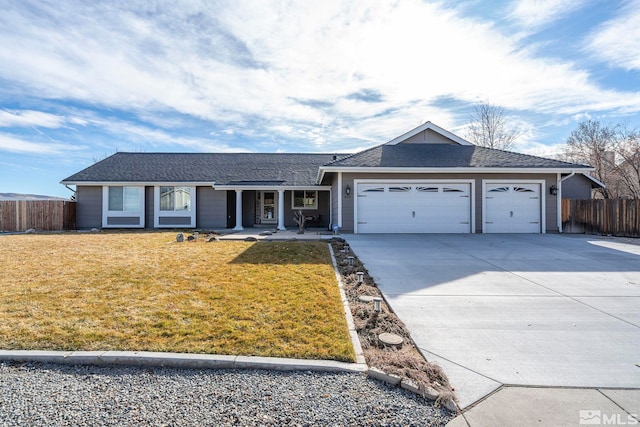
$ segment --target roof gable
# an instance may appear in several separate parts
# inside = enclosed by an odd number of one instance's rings
[[[406,143],[418,144],[448,144],[469,145],[473,145],[472,143],[436,125],[429,121],[393,139],[384,145],[394,145]]]

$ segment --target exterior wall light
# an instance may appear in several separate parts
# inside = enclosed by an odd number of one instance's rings
[[[555,185],[551,185],[550,190],[550,194],[555,196],[556,195],[558,194],[558,187]]]
[[[351,189],[350,185],[347,184],[346,189],[345,187],[345,192],[346,196],[350,196],[351,194]]]

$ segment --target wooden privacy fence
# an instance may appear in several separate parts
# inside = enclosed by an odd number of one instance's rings
[[[562,199],[562,223],[563,231],[567,233],[586,233],[633,237],[640,237],[640,199],[618,199],[578,200]]]
[[[54,231],[70,230],[75,229],[76,213],[76,202],[60,200],[48,200],[44,201],[36,200],[21,200],[19,201],[0,201],[0,231],[25,231],[31,229],[37,230]]]

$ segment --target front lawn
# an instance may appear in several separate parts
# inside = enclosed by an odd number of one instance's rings
[[[350,342],[339,292],[326,242],[206,242],[204,238],[196,242],[175,243],[175,233],[118,233],[76,234],[64,234],[0,236],[0,349],[94,350],[126,350],[232,354],[355,361],[354,352]]]

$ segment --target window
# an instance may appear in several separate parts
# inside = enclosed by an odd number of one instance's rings
[[[191,211],[191,187],[180,187],[164,186],[160,188],[160,211]]]
[[[317,191],[311,190],[294,190],[293,192],[292,209],[317,209],[318,203],[317,195]]]
[[[125,212],[140,211],[139,187],[110,186],[108,190],[108,211],[118,211]]]

